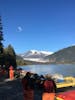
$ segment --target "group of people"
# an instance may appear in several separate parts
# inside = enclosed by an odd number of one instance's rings
[[[48,77],[44,77],[43,75],[34,74],[29,72],[27,72],[25,76],[25,77],[22,78],[23,90],[24,96],[24,100],[54,100],[56,91],[57,90],[55,82],[52,78]]]

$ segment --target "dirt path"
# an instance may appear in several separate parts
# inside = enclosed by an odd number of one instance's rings
[[[0,82],[0,100],[23,100],[23,93],[21,81],[22,80],[18,79],[16,80],[12,80],[14,81],[7,80],[4,82]]]

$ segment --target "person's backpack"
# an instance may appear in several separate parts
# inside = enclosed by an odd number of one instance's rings
[[[44,83],[44,90],[45,92],[49,92],[50,93],[54,91],[54,84],[52,80],[45,80]]]

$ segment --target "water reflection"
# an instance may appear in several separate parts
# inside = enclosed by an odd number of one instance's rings
[[[66,65],[60,64],[56,65],[32,65],[24,66],[20,66],[21,68],[27,71],[29,71],[40,74],[58,74],[56,73],[61,74],[64,76],[75,76],[75,65],[66,64],[68,65]]]

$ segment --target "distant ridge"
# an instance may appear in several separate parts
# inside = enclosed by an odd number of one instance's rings
[[[17,55],[17,59],[21,59],[25,61],[25,63],[30,64],[35,64],[44,63],[48,64],[46,63],[51,64],[75,64],[75,45],[73,45],[68,47],[67,47],[60,50],[54,53],[50,52],[43,51],[31,50],[28,51],[24,53],[20,54]]]
[[[30,50],[26,52],[21,54],[17,54],[17,59],[22,60],[24,60],[26,64],[33,64],[44,63],[48,63],[50,61],[47,59],[43,60],[45,59],[43,58],[49,55],[53,54],[53,52],[45,51],[31,50]]]
[[[52,54],[54,52],[44,51],[32,50],[30,50],[26,52],[21,54],[17,54],[20,56],[24,59],[25,58],[44,58],[44,57]]]
[[[71,46],[60,50],[56,52],[51,55],[45,57],[45,59],[49,59],[49,62],[52,63],[75,63],[75,45],[73,46]]]

